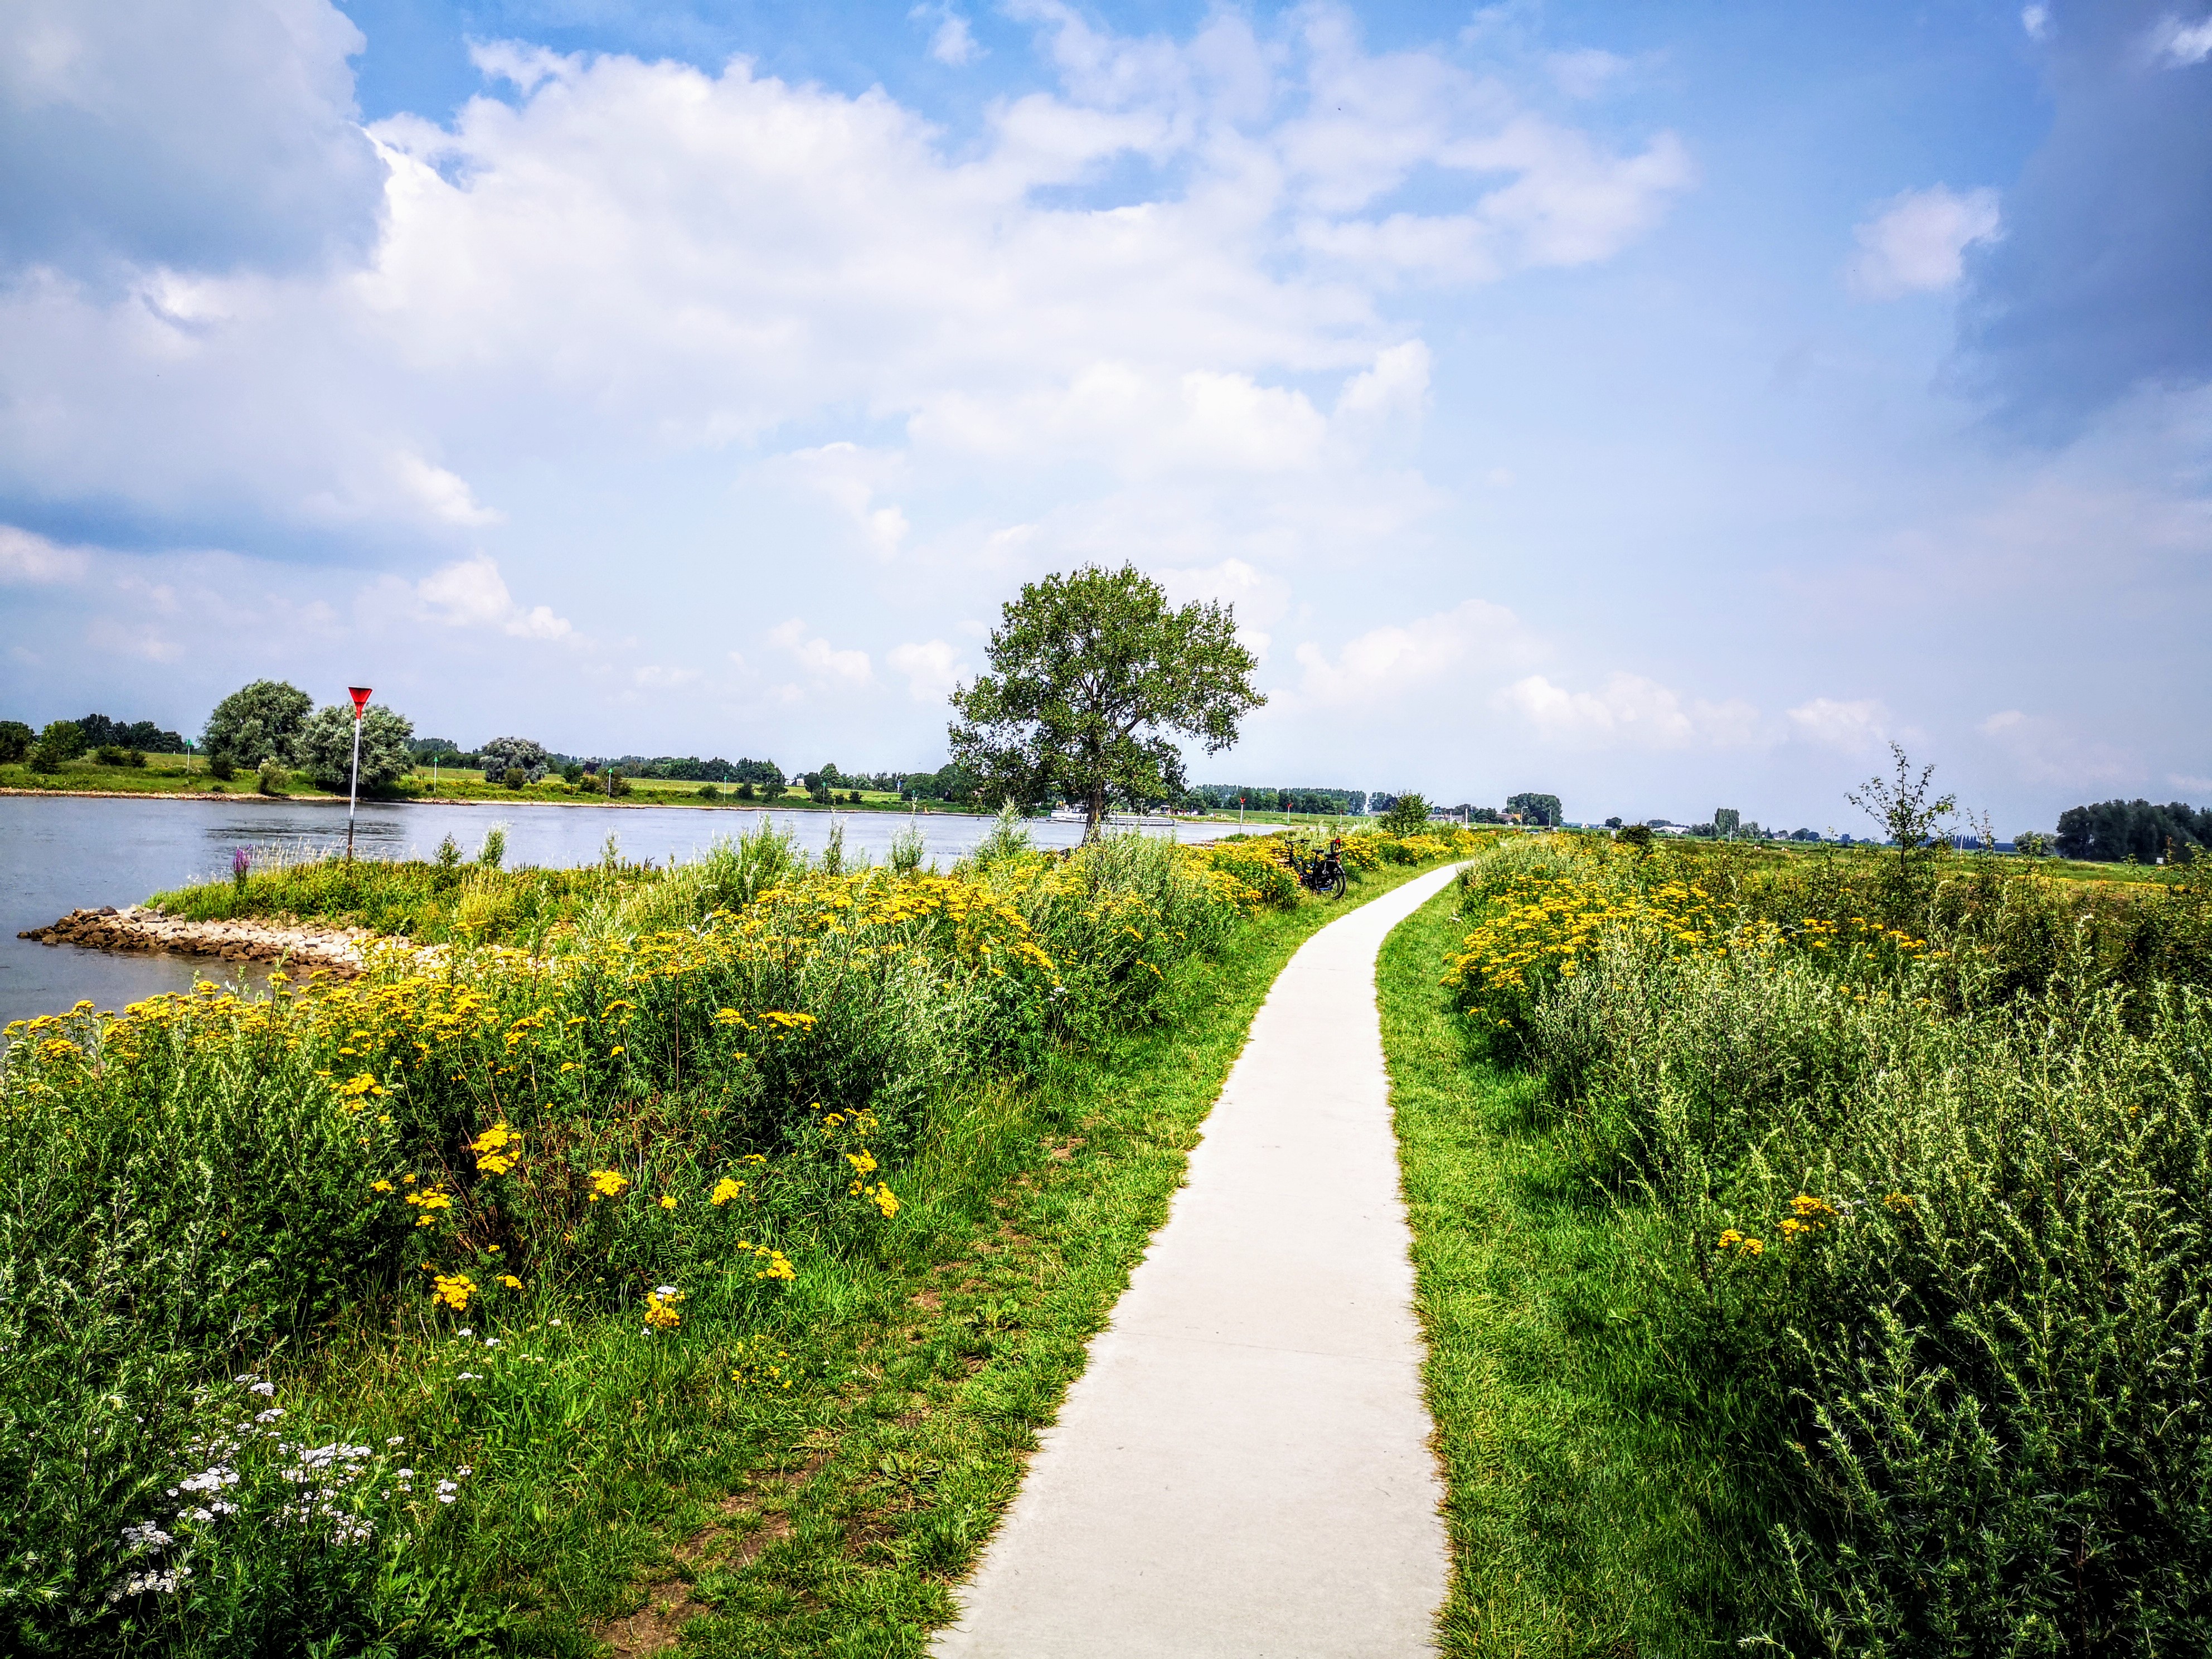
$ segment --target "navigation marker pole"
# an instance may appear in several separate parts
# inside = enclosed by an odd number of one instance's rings
[[[352,862],[356,813],[357,810],[359,758],[362,731],[366,703],[372,694],[372,687],[349,687],[349,690],[355,707],[355,714],[346,858],[349,863]]]

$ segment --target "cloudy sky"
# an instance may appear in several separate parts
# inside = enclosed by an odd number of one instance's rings
[[[264,674],[335,698],[351,680],[464,744],[515,731],[570,752],[711,752],[869,769],[939,764],[947,687],[975,671],[1000,603],[1043,572],[1132,559],[1177,594],[1233,600],[1271,702],[1196,778],[1427,791],[1453,801],[1548,789],[1576,816],[1705,817],[1718,804],[1784,825],[1856,826],[1839,797],[1898,738],[2009,833],[2091,798],[2211,798],[2212,25],[2200,0],[1771,3],[1212,6],[560,0],[11,0],[0,21],[0,714],[38,723],[94,709],[196,730],[216,696]]]

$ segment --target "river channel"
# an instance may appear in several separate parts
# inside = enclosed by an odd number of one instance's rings
[[[73,908],[141,903],[155,892],[226,874],[237,848],[280,848],[295,856],[343,848],[347,826],[344,805],[267,799],[260,797],[119,799],[0,795],[0,1023],[67,1009],[82,999],[113,1010],[159,993],[188,989],[196,979],[235,980],[242,965],[185,954],[116,953],[18,939],[19,931],[45,926]],[[989,830],[990,819],[960,814],[775,812],[738,808],[603,807],[495,803],[364,804],[356,823],[356,857],[428,856],[447,834],[471,856],[495,823],[507,830],[506,866],[568,866],[596,861],[610,833],[628,859],[689,859],[719,836],[742,833],[770,815],[810,850],[825,846],[834,821],[844,823],[848,854],[884,858],[892,836],[912,823],[924,833],[930,857],[946,862],[974,847]],[[1040,846],[1074,845],[1081,824],[1036,819],[1026,827]],[[1220,824],[1185,824],[1172,832],[1191,840],[1224,833]]]

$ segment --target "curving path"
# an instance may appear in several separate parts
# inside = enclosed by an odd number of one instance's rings
[[[1328,924],[1297,952],[1269,992],[1189,1164],[1188,1181],[1091,1353],[963,1600],[963,1618],[933,1644],[937,1659],[1407,1659],[1432,1653],[1432,1620],[1447,1589],[1447,1540],[1419,1372],[1423,1354],[1375,995],[1375,960],[1385,935],[1454,876],[1456,866],[1427,873]]]

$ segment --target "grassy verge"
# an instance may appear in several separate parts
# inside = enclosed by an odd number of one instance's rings
[[[1305,901],[1267,842],[1196,850],[1136,836],[1047,856],[1007,828],[958,872],[785,868],[786,843],[766,834],[648,881],[616,880],[538,954],[479,949],[393,960],[348,986],[156,999],[108,1020],[85,1009],[26,1024],[0,1079],[0,1266],[21,1291],[0,1301],[0,1481],[32,1506],[0,1539],[0,1646],[24,1652],[205,1655],[288,1649],[404,1654],[653,1649],[706,1609],[698,1640],[748,1652],[917,1652],[1152,1227],[1258,1000],[1297,942],[1341,907]],[[1371,893],[1454,849],[1427,837],[1362,846]],[[341,868],[289,872],[308,911],[355,904]]]
[[[1049,1422],[1182,1177],[1186,1159],[1267,988],[1298,945],[1344,908],[1311,903],[1251,921],[1221,957],[1185,966],[1165,1024],[1054,1062],[1028,1090],[989,1091],[954,1108],[902,1188],[912,1196],[873,1261],[849,1263],[783,1337],[789,1364],[842,1382],[785,1412],[767,1409],[724,1456],[632,1474],[659,1490],[656,1517],[605,1557],[574,1612],[601,1619],[618,1652],[642,1652],[690,1619],[686,1640],[707,1655],[915,1656],[954,1611],[951,1594],[1015,1491],[1038,1429]],[[1398,869],[1368,876],[1357,898],[1385,892],[1415,872]],[[666,1425],[680,1442],[705,1423]]]
[[[1752,1525],[1681,1367],[1638,1313],[1639,1261],[1669,1253],[1649,1214],[1614,1205],[1578,1173],[1572,1147],[1543,1107],[1536,1079],[1501,1070],[1474,1050],[1438,975],[1465,930],[1453,887],[1392,933],[1379,963],[1380,1012],[1414,1243],[1419,1305],[1430,1346],[1426,1388],[1447,1476],[1454,1577],[1440,1631],[1446,1655],[1656,1655],[1708,1651],[1731,1630],[1732,1547]]]
[[[544,1653],[651,1653],[684,1632],[688,1650],[711,1654],[919,1656],[1018,1480],[1037,1429],[1048,1421],[1182,1178],[1186,1157],[1267,988],[1297,945],[1344,908],[1310,902],[1251,919],[1218,956],[1182,964],[1158,1025],[1052,1057],[1027,1086],[988,1085],[941,1103],[898,1177],[902,1204],[895,1220],[834,1252],[811,1254],[769,1321],[699,1321],[647,1337],[636,1322],[544,1300],[473,1324],[466,1340],[421,1325],[364,1331],[296,1373],[268,1366],[287,1408],[373,1443],[396,1433],[428,1465],[471,1468],[464,1542],[446,1565],[506,1645]],[[1372,896],[1415,873],[1397,868],[1369,875],[1358,896]]]

